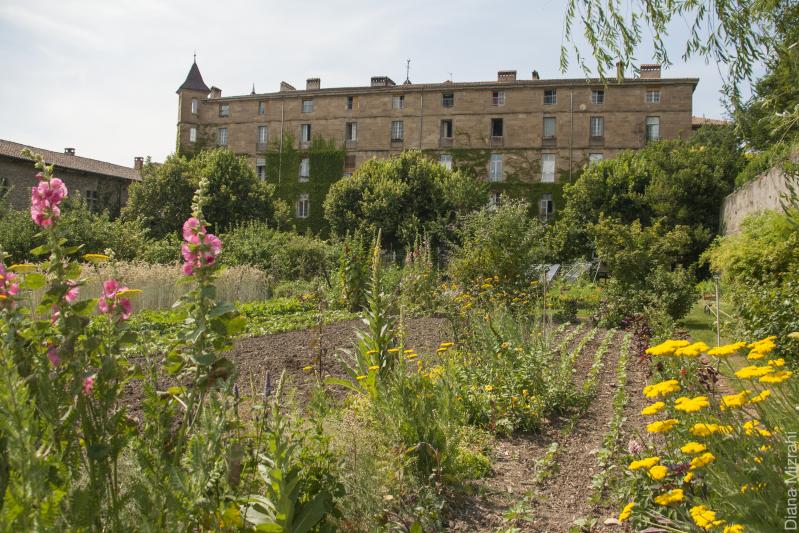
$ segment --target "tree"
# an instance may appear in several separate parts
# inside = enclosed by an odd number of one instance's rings
[[[247,220],[272,220],[274,215],[273,187],[258,180],[253,169],[244,157],[237,156],[228,149],[221,148],[201,152],[191,160],[175,154],[170,155],[162,165],[148,164],[142,171],[143,180],[131,186],[127,205],[123,211],[123,217],[128,220],[138,219],[151,237],[158,239],[179,231],[183,223],[191,215],[191,201],[200,179],[205,177],[209,182],[207,190],[210,198],[204,209],[204,215],[207,220],[212,221],[216,231],[223,231]]]
[[[417,151],[407,151],[389,159],[373,159],[360,166],[353,175],[342,179],[332,185],[324,202],[325,217],[330,224],[332,233],[342,236],[351,231],[372,232],[381,229],[384,245],[402,247],[411,245],[417,234],[425,232],[438,239],[446,238],[450,232],[448,226],[454,222],[458,215],[480,207],[485,204],[487,191],[485,184],[479,180],[456,171],[451,171]]]
[[[128,192],[128,201],[122,212],[123,220],[138,220],[152,238],[161,238],[178,230],[191,213],[191,201],[197,184],[190,177],[188,159],[172,153],[163,164],[153,164],[149,162],[142,168],[142,181],[131,185]]]

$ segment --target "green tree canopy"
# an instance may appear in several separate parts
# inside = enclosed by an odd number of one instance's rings
[[[353,175],[342,179],[332,185],[324,202],[325,218],[330,224],[332,233],[342,236],[351,231],[373,232],[381,228],[385,246],[403,247],[411,244],[417,234],[425,232],[437,238],[445,237],[449,233],[448,226],[456,220],[457,216],[480,207],[486,203],[487,189],[482,181],[455,171],[451,171],[417,151],[408,151],[388,159],[373,159],[360,166]]]
[[[162,165],[148,164],[143,170],[142,181],[131,186],[128,202],[122,213],[125,219],[138,219],[153,238],[160,238],[178,231],[185,220],[190,216],[192,198],[201,177],[209,179],[209,195],[211,199],[205,209],[204,216],[213,224],[216,231],[223,231],[247,220],[265,220],[272,221],[275,209],[273,187],[259,180],[246,158],[236,155],[228,149],[219,148],[201,152],[191,160],[173,153]]]

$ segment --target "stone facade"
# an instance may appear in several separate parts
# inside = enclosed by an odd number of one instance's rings
[[[453,156],[455,167],[466,153],[483,153],[477,173],[490,181],[527,183],[558,182],[572,178],[589,159],[610,158],[622,150],[642,148],[648,141],[647,130],[663,139],[684,138],[692,133],[692,93],[699,79],[662,79],[659,67],[642,69],[642,77],[603,85],[600,80],[568,79],[541,80],[535,72],[530,80],[517,79],[515,71],[500,71],[497,82],[479,82],[394,85],[387,77],[374,77],[370,86],[339,88],[320,88],[320,79],[309,79],[305,90],[296,90],[284,81],[279,92],[222,97],[219,88],[206,88],[194,64],[185,84],[179,89],[178,150],[190,154],[211,146],[225,145],[238,154],[245,155],[256,165],[260,154],[279,148],[282,139],[289,138],[296,149],[308,148],[301,135],[309,124],[311,137],[330,139],[347,150],[346,174],[371,157],[386,157],[407,149],[421,149],[435,158]],[[321,205],[323,197],[310,201]],[[402,140],[398,135],[401,122]]]
[[[0,192],[14,209],[26,209],[30,207],[31,189],[37,182],[35,176],[37,172],[32,161],[21,155],[21,150],[26,147],[37,153],[42,154],[46,162],[54,165],[55,175],[64,181],[71,194],[78,193],[85,199],[91,208],[98,210],[106,209],[113,215],[117,215],[127,199],[128,185],[140,179],[141,158],[136,158],[134,165],[140,169],[125,167],[74,155],[74,151],[61,153],[2,140],[0,140]]]

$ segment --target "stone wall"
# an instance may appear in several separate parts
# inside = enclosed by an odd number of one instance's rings
[[[782,209],[780,201],[781,196],[788,192],[787,177],[781,166],[777,166],[728,195],[723,202],[720,217],[721,230],[724,235],[737,234],[741,229],[741,224],[748,215],[767,210],[777,211]]]

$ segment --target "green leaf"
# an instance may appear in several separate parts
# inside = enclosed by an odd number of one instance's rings
[[[327,501],[321,494],[317,494],[311,501],[302,506],[298,509],[292,529],[293,533],[305,533],[320,521],[324,515],[328,510]]]
[[[30,251],[31,255],[38,256],[47,254],[51,251],[50,250],[49,246],[45,244],[46,245],[42,245],[35,248]]]
[[[24,276],[23,286],[25,289],[34,290],[44,287],[46,284],[46,279],[45,275],[38,273],[31,273]]]
[[[217,304],[216,304],[208,314],[208,319],[217,318],[229,313],[236,312],[236,306],[229,302],[222,302]]]
[[[240,315],[228,320],[226,326],[227,334],[232,336],[237,334],[243,331],[246,327],[247,323],[247,319],[243,316]]]

